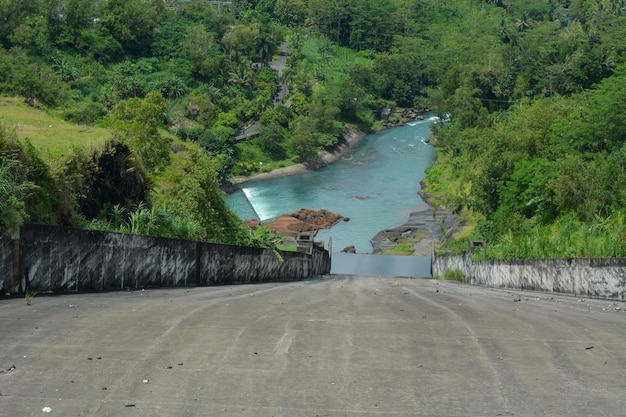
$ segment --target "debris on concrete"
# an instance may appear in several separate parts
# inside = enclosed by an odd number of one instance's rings
[[[9,372],[16,369],[16,366],[14,365],[9,366],[11,367],[1,370],[0,369],[0,374],[3,373]]]

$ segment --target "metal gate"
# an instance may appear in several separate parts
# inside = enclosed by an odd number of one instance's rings
[[[431,257],[405,256],[364,254],[332,253],[331,262],[331,274],[344,275],[381,276],[400,277],[432,278]]]

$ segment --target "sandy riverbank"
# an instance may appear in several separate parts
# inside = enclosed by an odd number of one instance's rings
[[[340,142],[333,151],[323,151],[320,155],[320,160],[314,163],[303,163],[273,170],[269,172],[256,174],[251,176],[239,176],[230,178],[230,183],[235,186],[248,182],[276,178],[298,175],[316,170],[331,164],[339,159],[349,150],[364,139],[368,133],[355,130],[351,128],[347,128]]]

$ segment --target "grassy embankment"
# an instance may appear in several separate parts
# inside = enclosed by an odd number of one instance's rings
[[[47,164],[54,169],[63,164],[67,157],[76,152],[97,152],[114,136],[114,132],[108,128],[93,126],[80,125],[65,121],[62,117],[62,110],[57,109],[35,108],[26,104],[22,97],[0,97],[0,122],[6,125],[10,129],[14,129],[19,139],[23,141],[28,140],[35,148]],[[175,178],[175,173],[184,172],[186,168],[191,162],[188,157],[191,153],[203,151],[192,142],[184,142],[165,130],[161,130],[161,134],[172,139],[177,152],[171,152],[171,164],[161,172],[156,174],[154,180],[157,194],[169,188],[168,180]]]
[[[75,153],[96,153],[103,149],[105,144],[115,136],[114,130],[104,127],[80,125],[63,120],[63,111],[59,109],[37,108],[27,105],[23,97],[1,97],[0,102],[0,120],[8,129],[13,130],[21,141],[29,141],[46,164],[54,171],[60,170]],[[164,169],[158,172],[150,174],[153,187],[151,195],[151,199],[157,202],[167,197],[167,191],[175,187],[181,176],[194,163],[193,154],[204,151],[193,142],[182,141],[164,129],[160,129],[160,134],[172,139],[172,148],[177,150],[170,154],[170,164]]]
[[[64,157],[71,154],[74,149],[87,150],[96,150],[101,148],[107,140],[111,139],[112,133],[109,129],[97,127],[78,125],[64,121],[61,116],[61,111],[35,108],[27,105],[22,97],[0,97],[0,122],[4,123],[9,129],[14,129],[19,139],[24,140],[29,140],[45,161],[53,167],[62,161]]]

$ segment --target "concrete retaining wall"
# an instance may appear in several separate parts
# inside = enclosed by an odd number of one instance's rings
[[[19,240],[15,240],[4,238],[0,238],[0,294],[3,294],[15,291],[19,289],[20,280],[19,275]]]
[[[226,245],[68,228],[27,224],[21,228],[19,244],[19,262],[5,262],[6,251],[0,248],[0,269],[2,277],[14,277],[10,279],[0,278],[0,284],[4,293],[18,281],[21,293],[27,290],[35,293],[50,292],[94,291],[130,288],[234,284],[301,280],[330,272],[330,259],[327,251],[317,249],[310,255],[299,253],[283,253],[283,263],[270,250]],[[19,273],[14,268],[19,263]]]
[[[577,259],[553,259],[531,260],[495,261],[472,262],[470,252],[457,256],[440,256],[435,258],[433,264],[433,276],[444,275],[447,270],[461,270],[465,275],[468,283],[493,287],[523,289],[573,294],[580,296],[626,300],[626,258],[597,259],[593,258]]]

